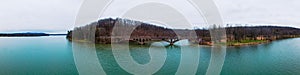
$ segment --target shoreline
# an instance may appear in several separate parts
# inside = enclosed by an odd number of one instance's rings
[[[267,40],[251,40],[256,42],[245,42],[247,43],[240,42],[230,43],[232,42],[227,43],[227,46],[234,47],[239,47],[246,46],[250,46],[257,45],[264,44],[272,42],[273,41]],[[274,41],[276,41],[275,39]]]
[[[245,42],[242,42],[232,41],[226,42],[226,46],[229,47],[237,47],[252,46],[256,46],[258,45],[270,43],[274,41],[283,40],[287,39],[300,38],[300,37],[295,37],[291,38],[287,38],[283,39],[271,40],[273,41],[269,40],[241,40]],[[206,43],[198,44],[194,44],[196,45],[208,47],[210,47],[214,44],[210,42],[204,42]],[[72,42],[87,43],[92,43],[86,40],[68,40]],[[97,44],[103,44],[107,45],[109,43],[104,44],[106,43],[94,43]]]
[[[264,44],[272,42],[273,41],[265,41],[261,42],[256,42],[242,43],[228,44],[227,42],[226,45],[228,47],[237,47],[250,46]],[[70,39],[69,41],[73,42],[84,43],[91,43],[91,42],[84,40],[73,40],[71,41]],[[208,43],[210,44],[194,44],[196,45],[210,47],[212,46],[212,43]],[[94,44],[100,44],[107,45],[109,44],[100,43],[96,43]]]

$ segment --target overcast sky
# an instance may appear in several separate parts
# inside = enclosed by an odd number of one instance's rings
[[[82,0],[0,0],[0,32],[11,32],[30,31],[34,31],[56,33],[63,33],[68,30],[72,29],[75,22],[76,16],[82,2]],[[272,24],[288,26],[296,27],[300,28],[300,21],[298,21],[300,18],[300,0],[215,0],[218,7],[225,23],[236,24]],[[120,10],[125,10],[123,8],[131,4],[124,4],[123,0],[115,0],[116,3],[112,3],[111,8],[107,12],[113,14],[103,14],[106,16],[117,16]],[[194,10],[187,6],[179,0],[170,0],[174,3],[183,9]],[[193,24],[200,24],[203,22],[198,21],[199,18],[192,17],[189,17],[193,20]],[[187,14],[196,13],[191,11],[183,14]]]

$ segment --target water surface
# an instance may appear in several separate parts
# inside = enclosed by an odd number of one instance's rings
[[[58,75],[76,75],[77,71],[73,60],[71,43],[67,41],[64,37],[58,36],[54,36],[56,37],[1,37],[0,40],[0,75]]]
[[[77,75],[78,73],[74,62],[72,50],[72,43],[66,40],[64,36],[57,36],[53,37],[51,36],[49,37],[0,37],[0,75],[22,75],[26,74],[31,75]],[[288,75],[296,75],[300,74],[300,38],[295,38],[293,39],[279,40],[271,43],[254,46],[234,47],[228,47],[227,50],[226,60],[225,60],[221,75]],[[129,73],[122,69],[116,62],[112,53],[112,51],[109,45],[96,45],[96,50],[98,57],[99,61],[104,69],[108,75],[117,75],[115,74],[129,75]],[[160,75],[175,74],[179,65],[181,54],[180,46],[166,46],[167,54],[167,59],[165,63],[161,69],[154,74]],[[131,55],[135,61],[141,64],[145,64],[149,62],[150,58],[148,51],[148,45],[130,45],[130,49]],[[200,58],[197,74],[201,75],[205,74],[207,68],[210,60],[211,47],[201,46],[199,49],[195,46],[189,46],[190,49],[195,50],[200,50]]]

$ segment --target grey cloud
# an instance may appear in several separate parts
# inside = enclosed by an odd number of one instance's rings
[[[0,32],[15,31],[41,30],[50,31],[55,31],[59,32],[68,30],[73,28],[74,22],[81,3],[84,0],[0,0]],[[273,24],[286,25],[300,28],[300,21],[297,20],[300,18],[300,0],[214,0],[218,7],[225,23],[240,24],[238,23],[247,24]],[[123,8],[121,7],[126,7],[127,3],[131,2],[123,2],[126,0],[114,0],[120,2],[113,6],[117,10],[109,12],[116,13],[120,12]],[[203,24],[203,21],[199,21],[201,17],[189,17],[193,22],[193,24]],[[179,2],[177,2],[179,6],[187,8],[185,9],[194,10]],[[115,15],[112,16],[116,17]]]
[[[81,3],[81,0],[1,0],[0,3],[0,18],[1,16],[0,25],[0,32],[11,31],[16,31],[37,30],[44,30],[48,31],[50,30],[61,31],[65,31],[71,28],[74,22],[76,15],[77,10],[78,10]]]

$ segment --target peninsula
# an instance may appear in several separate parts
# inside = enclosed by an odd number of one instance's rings
[[[212,45],[209,29],[174,29],[166,28],[151,24],[127,19],[117,18],[116,19],[110,18],[106,19],[102,19],[92,23],[85,26],[79,27],[74,28],[74,30],[68,31],[67,38],[68,40],[73,41],[79,40],[84,41],[89,41],[94,42],[100,44],[105,44],[116,43],[124,41],[128,41],[135,42],[138,44],[146,44],[152,41],[165,41],[170,43],[171,45],[178,41],[182,39],[189,39],[192,43],[196,43],[202,45]],[[225,26],[226,31],[227,45],[231,46],[254,45],[268,42],[281,39],[300,37],[300,29],[291,27],[268,26],[228,26],[228,24],[226,28]],[[113,30],[115,29],[121,31],[118,33],[114,33]],[[130,39],[123,39],[122,37],[128,36],[129,35]],[[122,34],[124,32],[128,32],[128,29],[131,34]],[[195,32],[195,37],[191,36],[192,32]],[[114,38],[119,40],[117,41],[110,41]],[[110,37],[113,35],[118,35],[118,37]],[[72,36],[72,33],[77,34]],[[130,29],[134,29],[131,32]],[[180,36],[177,35],[180,34]]]

